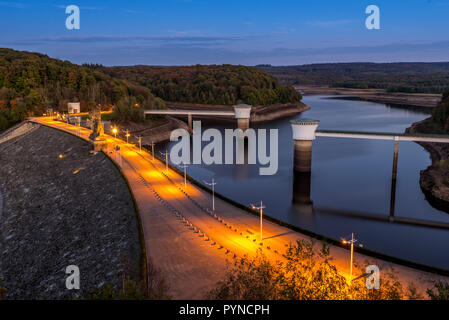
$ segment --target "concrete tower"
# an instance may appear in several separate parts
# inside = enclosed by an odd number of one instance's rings
[[[291,121],[292,131],[293,129],[294,149],[294,170],[298,172],[302,172],[304,173],[311,172],[312,145],[312,141],[315,140],[315,132],[319,124],[319,120],[305,119],[300,119]]]
[[[234,106],[235,118],[237,119],[238,127],[238,128],[243,130],[244,131],[249,128],[249,122],[252,105],[243,104],[239,104]]]

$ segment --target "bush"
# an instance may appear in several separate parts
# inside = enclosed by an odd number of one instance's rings
[[[255,258],[244,257],[229,267],[225,279],[217,283],[216,287],[208,293],[208,298],[215,299],[272,300],[342,300],[351,299],[362,300],[395,299],[420,298],[413,286],[409,287],[409,292],[405,294],[405,291],[392,270],[383,273],[379,290],[368,290],[363,279],[349,284],[346,279],[331,262],[328,245],[322,244],[320,250],[316,250],[315,241],[298,241],[295,245],[290,244],[285,255],[285,261],[272,263],[259,251]]]
[[[449,283],[447,282],[445,282],[439,281],[435,283],[434,287],[436,290],[436,292],[431,289],[427,289],[427,293],[431,300],[449,300]]]

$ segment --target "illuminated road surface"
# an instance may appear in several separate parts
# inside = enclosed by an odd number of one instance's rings
[[[259,248],[272,261],[283,260],[282,255],[289,243],[301,239],[308,239],[304,235],[265,220],[263,222],[263,241],[260,241],[260,222],[259,218],[216,198],[215,202],[216,212],[211,213],[211,195],[188,182],[184,191],[184,177],[170,169],[166,172],[165,164],[158,160],[152,161],[151,154],[125,141],[106,135],[108,146],[107,155],[120,166],[130,185],[137,202],[142,220],[148,260],[158,269],[169,282],[171,295],[176,299],[200,299],[224,275],[226,262],[245,255],[254,256]],[[436,276],[355,253],[354,260],[365,267],[367,260],[378,265],[382,271],[392,265],[399,274],[399,279],[405,282],[413,281],[420,291],[432,286],[431,281],[442,277]],[[91,130],[53,120],[49,117],[32,118],[32,120],[79,136],[87,141]],[[349,274],[349,251],[332,245],[331,250],[332,261],[342,273]],[[118,144],[120,152],[113,151]]]

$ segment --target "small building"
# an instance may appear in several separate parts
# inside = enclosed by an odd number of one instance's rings
[[[70,102],[72,103],[68,103],[68,113],[71,114],[75,114],[80,113],[80,103],[78,102]]]

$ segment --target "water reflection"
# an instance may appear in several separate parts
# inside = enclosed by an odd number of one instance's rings
[[[300,204],[311,205],[313,204],[310,197],[311,185],[311,172],[294,172],[293,193],[293,201]]]

